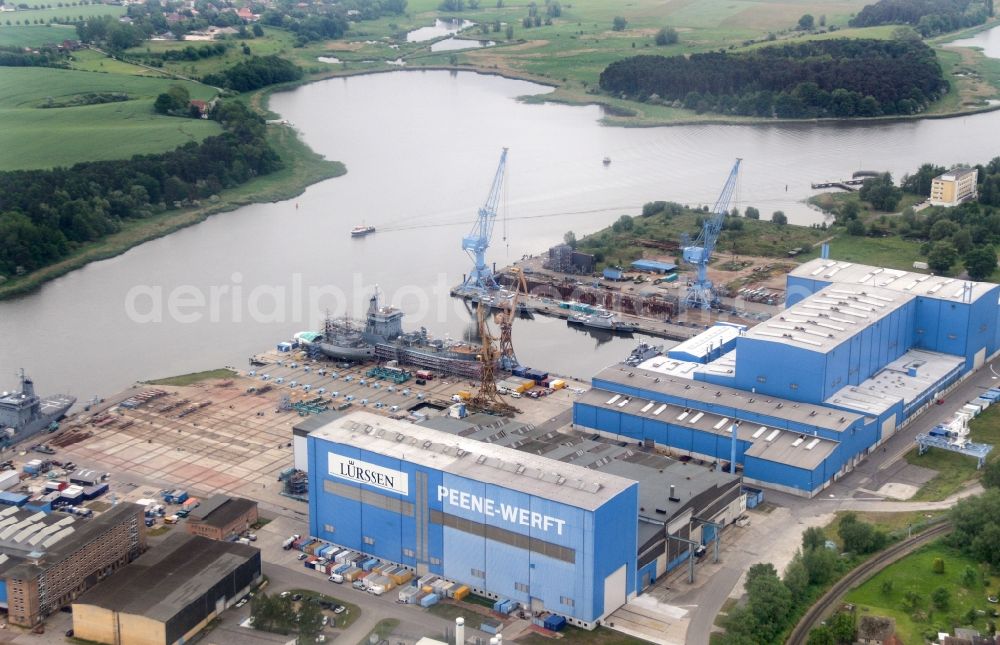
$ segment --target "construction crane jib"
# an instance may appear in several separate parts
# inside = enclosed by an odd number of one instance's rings
[[[504,180],[508,148],[503,148],[490,192],[485,202],[478,212],[477,220],[471,232],[462,238],[462,247],[473,261],[473,267],[463,283],[462,289],[472,291],[491,291],[499,288],[492,270],[486,263],[485,254],[491,239],[497,215]]]
[[[682,241],[683,261],[696,267],[696,278],[691,281],[685,299],[685,307],[690,309],[694,308],[709,309],[716,300],[716,295],[712,283],[707,277],[707,268],[722,229],[725,218],[734,199],[741,160],[737,158],[727,180],[712,210],[712,215],[704,220],[701,232],[692,243],[685,234]]]

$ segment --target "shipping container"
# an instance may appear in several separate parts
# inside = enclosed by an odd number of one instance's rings
[[[427,370],[417,370],[414,375],[418,378],[426,380],[432,380],[434,377],[433,373]]]
[[[479,628],[482,631],[491,634],[497,634],[502,626],[502,624],[496,621],[490,620],[483,620]]]
[[[188,499],[188,495],[187,491],[180,489],[175,490],[164,493],[163,498],[166,503],[171,504],[181,504]],[[71,482],[77,483],[77,480],[84,481],[84,485],[96,485],[97,480],[93,480],[93,476],[81,474],[83,473],[89,473],[93,471],[80,471],[71,478]]]
[[[551,389],[556,390],[562,389],[566,387],[566,382],[562,379],[551,379],[549,385]]]
[[[544,624],[545,628],[551,631],[560,631],[566,626],[566,619],[562,616],[553,614],[545,619]]]
[[[4,505],[21,507],[27,503],[29,499],[29,495],[8,492],[6,491],[0,491],[0,504]]]
[[[190,497],[182,503],[182,507],[190,511],[200,506],[200,501],[198,498]]]
[[[389,574],[389,577],[393,580],[395,584],[400,585],[407,583],[413,578],[413,572],[407,569],[403,569],[401,568]]]
[[[397,597],[399,602],[408,604],[413,602],[413,600],[420,592],[419,588],[412,586],[407,586],[399,589]]]
[[[461,585],[455,590],[453,596],[455,600],[462,600],[469,596],[471,592],[469,588],[465,585]]]
[[[438,595],[434,593],[430,593],[420,599],[420,606],[426,608],[438,603],[439,599]]]

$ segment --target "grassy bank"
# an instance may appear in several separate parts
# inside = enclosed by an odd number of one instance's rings
[[[153,380],[146,381],[150,385],[188,386],[208,380],[230,378],[235,374],[232,370],[223,368],[224,369],[218,369],[193,373]]]
[[[0,284],[0,300],[34,290],[46,282],[92,262],[120,255],[130,248],[200,222],[212,214],[232,210],[251,203],[282,201],[300,195],[310,184],[344,174],[347,170],[342,163],[327,160],[310,149],[298,138],[294,130],[287,126],[268,126],[268,141],[285,163],[285,167],[275,173],[255,179],[241,186],[221,192],[218,200],[193,208],[171,211],[141,220],[131,220],[123,224],[122,230],[100,241],[86,246],[60,262],[22,276],[16,277]]]
[[[911,500],[918,501],[940,501],[957,492],[970,482],[977,481],[982,473],[976,469],[976,462],[974,458],[952,452],[931,448],[922,455],[918,455],[915,448],[905,455],[908,463],[932,469],[939,473],[924,485]],[[971,440],[977,443],[1000,444],[1000,409],[992,406],[971,422]],[[987,457],[987,462],[991,463],[1000,458],[1000,454],[994,449]]]
[[[973,560],[939,542],[935,542],[891,565],[857,588],[848,593],[845,600],[855,604],[862,614],[893,617],[896,624],[896,633],[904,643],[917,643],[935,639],[938,632],[951,632],[954,626],[971,626],[985,632],[990,621],[995,620],[989,613],[997,606],[987,602],[987,596],[995,594],[1000,578],[990,574]],[[934,605],[931,600],[932,594],[939,587],[948,590],[949,600],[944,607]],[[933,573],[933,561],[938,558],[944,560],[944,572],[940,574]],[[963,573],[967,567],[973,569],[975,576],[969,581],[963,581]]]

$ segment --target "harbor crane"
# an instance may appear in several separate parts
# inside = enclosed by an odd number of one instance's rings
[[[518,410],[501,400],[496,388],[495,371],[500,354],[489,327],[488,320],[489,306],[480,305],[477,309],[478,330],[481,342],[481,346],[478,358],[481,363],[481,376],[479,389],[470,402],[470,407],[486,412],[503,416],[511,416]]]
[[[502,151],[490,191],[483,205],[478,211],[478,216],[471,232],[462,238],[462,247],[473,261],[473,267],[459,289],[465,292],[476,292],[480,295],[499,289],[493,272],[486,262],[485,255],[490,243],[496,219],[504,181],[508,148],[504,147]]]
[[[742,160],[737,158],[726,182],[709,216],[703,221],[702,229],[697,238],[692,242],[686,233],[681,239],[683,261],[696,267],[697,276],[690,284],[684,300],[685,307],[689,309],[696,308],[708,310],[717,299],[712,282],[707,277],[707,268],[721,232],[723,223],[735,194],[739,169]]]
[[[509,298],[503,300],[500,306],[500,311],[495,315],[495,319],[500,329],[500,340],[499,344],[500,358],[500,365],[502,369],[511,370],[519,364],[515,354],[512,342],[512,327],[513,321],[518,312],[519,298],[523,293],[526,297],[528,293],[527,283],[521,267],[512,267],[509,271],[514,277],[513,290]]]

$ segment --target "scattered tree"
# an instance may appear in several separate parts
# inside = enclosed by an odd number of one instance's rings
[[[189,92],[185,87],[178,85],[172,85],[167,92],[159,94],[154,103],[154,110],[160,114],[187,114],[190,100]]]
[[[760,212],[756,207],[748,206],[745,211],[745,217],[749,219],[760,220]]]
[[[964,587],[970,589],[976,586],[980,579],[979,573],[972,566],[966,566],[963,571],[961,583]]]
[[[814,17],[810,14],[804,14],[799,20],[797,26],[798,30],[806,31],[810,31],[814,29],[815,23]]]
[[[992,246],[981,246],[969,250],[964,259],[964,265],[970,279],[978,281],[984,280],[990,277],[996,269],[998,265],[996,252]],[[968,234],[967,230],[962,232]]]
[[[932,565],[932,569],[933,573],[938,574],[943,574],[945,571],[945,567],[944,560],[939,557],[934,559]]]
[[[948,609],[951,595],[949,590],[945,587],[937,587],[931,594],[931,599],[933,604],[937,609],[944,610]]]
[[[297,619],[298,641],[299,645],[311,645],[316,642],[316,637],[321,633],[323,626],[322,622],[323,614],[318,605],[308,599],[304,598],[300,605]]]
[[[855,643],[856,628],[855,615],[851,612],[837,612],[829,622],[829,626],[832,634],[836,642],[841,643]]]
[[[816,548],[821,548],[825,546],[826,536],[822,528],[818,527],[809,527],[803,532],[802,539],[802,547],[805,552]]]
[[[627,26],[627,21],[624,17],[620,16],[616,16],[613,18],[612,29],[615,31],[624,31]]]
[[[569,231],[564,234],[563,240],[565,244],[569,245],[575,249],[577,247],[578,243],[577,237],[573,231]]]
[[[950,242],[937,242],[932,246],[930,251],[927,256],[929,268],[937,274],[947,274],[958,259],[958,252]]]
[[[807,641],[807,645],[837,645],[836,639],[834,637],[830,628],[826,626],[821,626],[810,630]]]
[[[787,224],[788,222],[787,216],[781,210],[775,211],[772,215],[771,220],[775,225],[783,226]]]
[[[654,39],[657,46],[666,46],[678,43],[679,41],[679,35],[676,29],[669,27],[664,27],[658,31]]]

